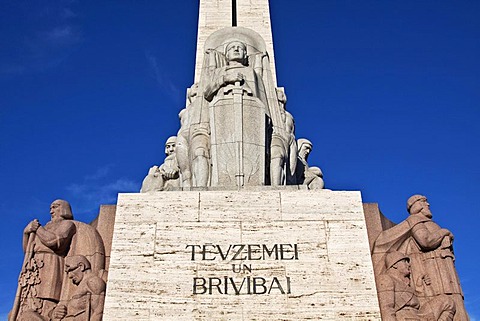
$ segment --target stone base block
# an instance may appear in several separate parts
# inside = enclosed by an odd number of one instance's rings
[[[120,194],[118,200],[105,309],[104,320],[370,320],[381,320],[378,303],[360,192],[273,190],[260,191],[218,191],[164,192],[141,194]]]

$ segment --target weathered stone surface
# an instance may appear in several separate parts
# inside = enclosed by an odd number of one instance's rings
[[[103,240],[105,251],[105,271],[108,272],[109,268],[111,248],[114,226],[116,209],[116,205],[101,205],[98,216],[94,221],[90,223],[98,232]],[[107,281],[107,274],[101,277]]]
[[[283,88],[277,88],[270,67],[270,58],[265,41],[260,34],[251,29],[240,27],[224,27],[207,36],[204,43],[204,53],[200,79],[189,88],[187,95],[187,106],[179,113],[181,126],[177,134],[176,152],[182,188],[215,186],[238,187],[271,185],[275,186],[304,184],[310,189],[322,189],[324,185],[322,171],[317,167],[308,167],[307,160],[312,144],[304,138],[297,151],[293,116],[285,110],[286,96]],[[143,184],[142,191],[153,190],[161,190],[162,180],[157,167],[152,167]],[[299,150],[303,156],[297,158]]]
[[[140,192],[142,193],[156,191],[168,190],[176,188],[180,186],[180,170],[176,152],[177,136],[170,136],[165,143],[165,153],[166,157],[163,164],[159,166],[155,165],[150,168],[146,177],[144,178]]]
[[[452,302],[447,304],[443,301],[445,309],[451,317],[439,317],[443,310],[437,306],[434,310],[436,314],[434,320],[446,320],[465,321],[469,320],[464,305],[463,293],[454,263],[453,242],[453,235],[448,229],[442,228],[432,220],[432,215],[426,197],[421,195],[414,195],[407,200],[407,209],[410,215],[406,220],[380,233],[375,242],[372,252],[372,258],[378,285],[379,297],[382,304],[382,318],[396,317],[401,321],[400,314],[396,315],[390,311],[392,296],[397,294],[397,289],[396,282],[388,281],[390,276],[403,273],[402,278],[408,279],[408,292],[416,298],[421,308],[430,305],[433,300],[445,296],[447,301]],[[397,272],[388,262],[393,252],[409,261],[408,271]]]
[[[207,38],[213,33],[223,28],[232,26],[232,0],[214,0],[212,1],[200,1],[199,12],[195,74],[195,83],[200,82],[201,71],[204,60],[204,45]],[[274,57],[273,42],[270,17],[269,4],[269,0],[257,0],[253,1],[237,1],[237,25],[243,27],[252,29],[259,33],[266,43],[270,59],[270,69],[272,72],[274,82],[276,85],[276,77]]]
[[[24,228],[23,243],[25,255],[13,308],[8,317],[9,321],[34,320],[50,320],[54,314],[56,320],[62,320],[70,315],[74,314],[87,320],[101,320],[103,308],[103,299],[105,292],[105,282],[107,275],[105,268],[105,249],[101,236],[93,226],[73,220],[73,214],[69,203],[64,200],[55,200],[50,207],[51,220],[43,227],[36,218]],[[70,266],[66,263],[69,259],[82,257],[80,261],[72,261]],[[89,286],[94,283],[101,284],[93,290]],[[84,277],[90,281],[81,284]],[[75,300],[74,307],[69,303]]]
[[[297,142],[298,152],[298,158],[296,172],[296,183],[306,185],[310,189],[323,189],[324,187],[323,173],[319,167],[309,166],[308,162],[308,158],[313,148],[313,144],[309,140],[304,138],[300,138]]]
[[[337,320],[380,320],[366,229],[359,192],[274,190],[266,188],[254,191],[231,191],[171,192],[144,194],[120,194],[118,204],[105,309],[104,320],[309,320],[314,319]]]
[[[398,251],[391,251],[385,257],[385,261],[386,271],[379,275],[377,279],[377,283],[382,319],[386,321],[420,320],[445,321],[453,321],[456,310],[455,302],[448,296],[444,294],[433,297],[428,300],[421,302],[415,292],[414,286],[411,285],[410,261],[409,257]]]

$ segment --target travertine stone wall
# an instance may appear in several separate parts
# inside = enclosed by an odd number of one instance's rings
[[[269,0],[237,0],[237,22],[238,26],[252,29],[261,35],[265,42],[270,61],[270,67],[275,85],[277,84],[276,74],[273,41],[269,5]],[[274,1],[271,2],[274,6]]]
[[[199,82],[204,56],[204,44],[209,35],[218,30],[223,28],[232,26],[232,0],[204,0],[200,1],[198,26],[195,74],[195,82]],[[268,0],[237,0],[237,26],[253,29],[262,36],[265,41],[270,60],[270,69],[271,67],[274,82],[276,85],[276,76],[270,16]]]
[[[379,311],[360,192],[288,190],[242,191],[167,192],[119,195],[105,308],[104,320],[347,320],[380,320]]]

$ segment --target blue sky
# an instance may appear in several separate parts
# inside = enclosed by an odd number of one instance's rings
[[[336,190],[361,190],[364,202],[377,202],[385,215],[397,223],[406,218],[405,202],[413,193],[427,194],[436,223],[452,231],[455,236],[456,265],[461,279],[467,308],[473,320],[480,319],[480,281],[477,275],[479,258],[480,128],[480,2],[471,0],[380,1],[310,0],[297,1],[271,0],[271,9],[278,83],[285,87],[288,99],[287,109],[295,116],[297,138],[307,137],[315,144],[309,162],[322,168],[327,187]],[[56,197],[71,201],[76,220],[89,222],[97,215],[99,204],[115,204],[117,192],[137,192],[149,167],[162,161],[164,140],[179,129],[177,113],[183,108],[186,88],[193,83],[198,5],[197,0],[157,1],[2,1],[0,13],[0,214],[2,218],[0,250],[3,254],[0,266],[0,319],[4,319],[12,304],[22,260],[21,239],[24,226],[35,217],[45,224],[49,218],[48,206]]]

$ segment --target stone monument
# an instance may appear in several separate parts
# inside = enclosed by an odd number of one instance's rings
[[[103,293],[94,293],[90,291],[91,280],[102,280],[94,282],[105,282],[107,278],[107,271],[105,249],[102,237],[93,226],[74,220],[70,204],[64,200],[55,200],[50,207],[51,220],[43,227],[36,218],[25,227],[23,244],[25,253],[25,258],[20,275],[18,288],[13,308],[9,315],[9,321],[23,320],[21,321],[74,320],[67,317],[72,313],[72,308],[65,308],[74,306],[75,316],[81,313],[92,316],[84,320],[101,320],[103,312],[103,300],[95,297]],[[68,261],[80,257],[81,262],[74,266]],[[83,289],[81,300],[78,288]],[[77,268],[81,268],[82,273],[74,272]],[[88,273],[89,277],[83,277],[84,273]],[[85,305],[79,308],[80,301]],[[70,282],[70,277],[74,283]]]
[[[411,217],[397,225],[387,220],[374,204],[363,204],[359,191],[333,191],[326,189],[321,168],[307,164],[314,143],[304,138],[296,139],[294,117],[287,110],[285,88],[277,87],[268,0],[200,0],[200,7],[195,78],[187,93],[186,104],[179,113],[180,125],[177,134],[166,139],[164,164],[152,166],[142,184],[141,193],[119,194],[117,207],[102,207],[98,219],[90,225],[75,221],[68,202],[56,199],[51,206],[52,220],[43,227],[37,220],[30,222],[24,230],[25,261],[21,271],[16,299],[9,320],[251,320],[424,320],[467,321],[462,292],[454,264],[452,233],[433,222],[426,198],[420,195],[411,196],[406,205]]]
[[[120,194],[118,200],[104,315],[106,320],[380,320],[380,314],[360,192],[325,190],[322,170],[307,163],[313,144],[308,139],[295,139],[294,117],[286,109],[287,99],[284,88],[277,86],[268,4],[268,0],[234,1],[229,0],[207,1],[201,0],[200,5],[195,81],[187,91],[186,105],[179,113],[180,127],[177,133],[175,151],[167,155],[164,165],[151,169],[142,186],[142,193]],[[179,186],[162,192],[162,187],[146,188],[149,178],[162,176],[161,169],[172,156],[178,165]]]
[[[406,220],[395,226],[385,230],[378,235],[373,246],[372,255],[376,276],[382,278],[391,267],[387,262],[392,253],[400,253],[408,258],[411,269],[408,276],[411,280],[409,286],[410,292],[414,294],[420,306],[429,305],[436,301],[440,301],[449,306],[449,314],[453,317],[433,318],[435,320],[460,320],[465,321],[469,319],[464,306],[463,294],[454,264],[453,241],[453,234],[447,229],[442,228],[432,221],[432,216],[426,196],[414,195],[407,200],[407,210],[410,215]],[[386,291],[384,282],[377,283],[380,301],[385,301],[387,297],[401,294],[394,290]],[[402,306],[397,306],[397,312],[401,315]],[[385,313],[385,304],[381,313]]]

